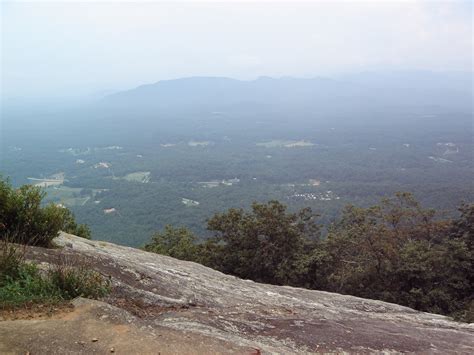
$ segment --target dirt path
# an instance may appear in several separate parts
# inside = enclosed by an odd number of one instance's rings
[[[240,347],[211,338],[188,332],[182,332],[161,327],[153,326],[117,308],[101,302],[77,298],[74,302],[74,310],[57,313],[48,318],[41,315],[40,319],[18,320],[11,320],[0,322],[0,355],[11,354],[112,354],[218,354],[227,353],[251,354],[253,349]]]

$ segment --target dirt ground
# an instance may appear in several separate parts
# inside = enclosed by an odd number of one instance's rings
[[[139,319],[126,315],[121,310],[97,301],[77,299],[74,306],[70,305],[59,308],[48,314],[38,309],[24,309],[18,312],[8,320],[0,322],[0,354],[6,355],[13,354],[116,354],[225,354],[258,354],[256,349],[239,347],[225,342],[196,334],[172,330],[147,324]]]

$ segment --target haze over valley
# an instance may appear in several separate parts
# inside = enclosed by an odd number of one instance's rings
[[[419,72],[367,72],[344,77],[304,79],[263,77],[249,81],[212,77],[197,77],[163,81],[112,94],[72,108],[62,108],[31,106],[6,108],[3,121],[2,150],[2,173],[16,185],[31,183],[47,188],[47,200],[69,207],[80,222],[90,225],[94,238],[135,246],[142,246],[153,232],[169,224],[186,226],[204,238],[208,237],[204,222],[214,213],[233,207],[247,207],[254,201],[280,200],[294,209],[310,205],[319,214],[322,223],[329,224],[348,203],[367,206],[397,191],[410,191],[427,206],[439,209],[450,215],[462,201],[470,201],[473,197],[472,93],[470,72]]]

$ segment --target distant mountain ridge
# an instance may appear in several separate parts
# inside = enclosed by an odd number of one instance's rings
[[[472,73],[397,72],[377,73],[371,72],[343,76],[336,79],[319,77],[311,78],[297,78],[285,77],[281,78],[261,77],[254,80],[246,81],[222,77],[193,77],[160,81],[106,96],[100,103],[107,107],[147,107],[200,106],[225,107],[225,106],[251,103],[265,105],[302,105],[313,108],[344,104],[349,107],[371,106],[376,105],[388,106],[411,105],[432,105],[444,107],[470,107],[472,99]]]
[[[131,90],[122,92],[106,97],[105,101],[117,103],[117,101],[133,104],[164,104],[168,105],[185,103],[189,105],[196,104],[207,104],[213,102],[219,102],[223,104],[229,104],[241,102],[264,102],[277,99],[284,100],[297,95],[314,94],[317,90],[337,88],[336,81],[329,79],[295,79],[289,78],[277,79],[266,77],[261,77],[255,80],[247,81],[221,77],[190,77],[180,79],[160,81],[153,84],[143,85]]]

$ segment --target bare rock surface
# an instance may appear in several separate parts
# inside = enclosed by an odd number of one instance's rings
[[[27,258],[36,262],[55,263],[61,258],[73,264],[84,263],[112,279],[113,292],[102,301],[76,300],[73,315],[55,315],[49,319],[4,321],[0,323],[0,353],[33,351],[29,347],[43,336],[56,344],[38,348],[38,353],[103,353],[112,350],[118,353],[244,353],[248,354],[273,353],[448,353],[474,354],[474,325],[455,322],[444,316],[420,312],[399,305],[338,294],[291,287],[261,284],[227,275],[198,264],[99,241],[90,241],[62,233],[55,241],[62,249],[29,248]],[[91,342],[86,339],[97,337],[99,341]]]

